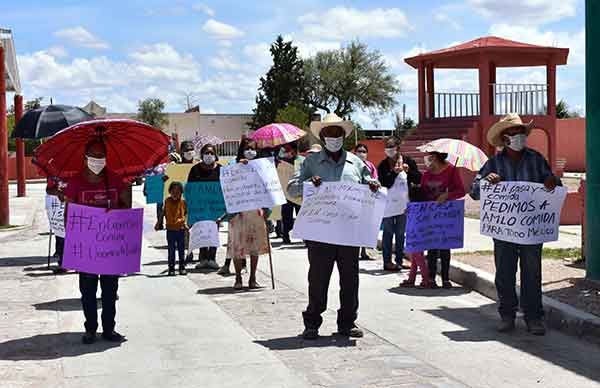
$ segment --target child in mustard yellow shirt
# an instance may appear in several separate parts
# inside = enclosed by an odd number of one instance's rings
[[[177,249],[179,257],[179,275],[187,275],[185,267],[185,231],[189,229],[187,223],[187,208],[185,200],[182,199],[183,189],[183,185],[179,182],[174,181],[170,184],[168,189],[170,196],[164,201],[163,214],[166,220],[166,229],[168,248],[168,276],[175,276],[175,253]],[[157,224],[157,230],[160,228]]]

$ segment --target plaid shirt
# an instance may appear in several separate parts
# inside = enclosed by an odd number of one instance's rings
[[[502,179],[502,181],[523,181],[539,183],[543,183],[549,176],[553,176],[550,166],[544,157],[538,152],[527,147],[523,152],[522,158],[517,162],[510,159],[504,150],[488,160],[478,173],[473,182],[470,194],[473,199],[480,200],[480,181],[491,173],[497,173]],[[561,185],[560,179],[556,177],[557,185]]]

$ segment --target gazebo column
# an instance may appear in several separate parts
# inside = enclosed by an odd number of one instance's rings
[[[420,62],[418,69],[418,94],[419,116],[419,122],[421,123],[425,120],[426,116],[425,109],[425,93],[426,95],[425,86],[425,66],[423,62]]]
[[[435,100],[434,73],[434,69],[433,64],[429,64],[426,68],[426,88],[427,92],[426,103],[427,101],[426,110],[426,118],[435,118]]]
[[[556,117],[556,65],[553,63],[549,63],[546,68],[547,70],[547,114],[552,117]]]
[[[480,106],[480,116],[483,121],[491,115],[490,107],[490,101],[491,103],[490,94],[490,63],[488,58],[484,56],[480,57],[479,70],[479,84]]]
[[[490,96],[490,102],[489,106],[490,112],[491,115],[495,115],[495,104],[496,98],[495,94],[496,74],[496,66],[493,62],[489,62],[489,84],[488,88]]]
[[[16,139],[16,158],[17,180],[17,196],[22,197],[26,196],[25,150],[25,145],[23,139]],[[15,118],[15,127],[23,115],[23,97],[18,94],[14,96]]]
[[[6,83],[5,52],[4,47],[0,46],[0,225],[9,225],[9,203],[8,180],[8,145],[7,128],[6,105]]]

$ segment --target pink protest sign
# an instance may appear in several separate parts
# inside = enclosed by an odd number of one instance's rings
[[[67,210],[67,222],[63,264],[64,267],[82,272],[96,274],[109,274],[113,275],[139,272],[141,255],[143,218],[143,209],[123,209],[106,211],[106,209],[85,206],[74,204],[69,204]]]

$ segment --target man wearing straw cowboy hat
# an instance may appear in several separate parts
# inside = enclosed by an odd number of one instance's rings
[[[340,280],[340,306],[337,319],[338,333],[343,336],[362,337],[364,333],[354,324],[357,318],[359,277],[359,247],[345,246],[312,241],[306,241],[310,266],[308,275],[309,287],[309,303],[303,314],[305,328],[303,336],[306,340],[318,339],[318,331],[322,321],[321,315],[327,308],[328,287],[334,263],[337,262]],[[310,181],[317,187],[323,182],[341,181],[368,184],[373,192],[379,190],[380,184],[371,178],[368,168],[359,158],[343,149],[344,140],[353,130],[352,122],[343,120],[335,114],[331,113],[325,116],[322,122],[311,122],[310,131],[326,145],[322,151],[308,154],[299,171],[289,181],[288,192],[293,196],[302,196],[303,182]]]
[[[542,244],[525,245],[493,239],[496,270],[495,282],[499,300],[499,311],[502,321],[498,328],[499,332],[509,332],[515,329],[515,317],[519,302],[515,290],[517,263],[520,258],[521,278],[521,306],[528,331],[535,335],[544,335],[543,313],[541,285],[541,264]],[[480,180],[484,179],[493,184],[503,181],[523,181],[541,183],[549,190],[553,190],[557,185],[561,185],[560,179],[554,175],[547,161],[540,153],[527,147],[527,139],[534,122],[524,123],[517,114],[511,113],[502,118],[488,130],[487,139],[490,144],[503,150],[488,160],[479,172],[473,183],[471,195],[477,201],[480,197]]]

